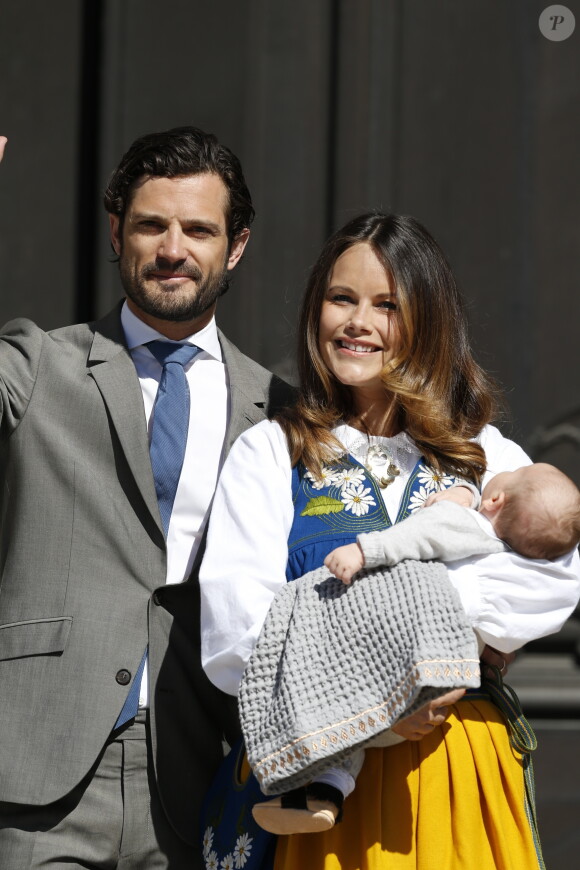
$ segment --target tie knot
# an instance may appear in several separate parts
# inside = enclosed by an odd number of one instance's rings
[[[189,363],[200,351],[200,348],[194,345],[186,344],[178,344],[160,340],[155,340],[148,343],[147,346],[151,352],[162,366],[172,363],[177,363],[183,367]]]

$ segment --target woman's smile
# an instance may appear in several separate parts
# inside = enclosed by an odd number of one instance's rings
[[[367,345],[360,342],[354,342],[344,339],[339,339],[337,343],[339,347],[347,352],[358,354],[362,353],[366,354],[376,352],[382,349],[372,345]]]

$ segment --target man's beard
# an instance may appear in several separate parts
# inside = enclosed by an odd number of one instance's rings
[[[198,283],[196,289],[185,292],[180,288],[166,290],[161,287],[156,279],[151,279],[151,274],[159,270],[160,266],[155,263],[145,264],[137,276],[133,273],[121,255],[119,266],[120,277],[127,297],[140,309],[147,314],[162,320],[177,322],[184,322],[197,319],[203,314],[227,291],[229,283],[228,271],[225,267],[218,272],[209,272],[205,277],[199,268],[193,264],[180,266],[171,271],[171,277],[184,276]]]

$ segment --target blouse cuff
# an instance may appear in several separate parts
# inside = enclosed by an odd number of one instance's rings
[[[385,564],[385,559],[384,546],[382,543],[383,532],[370,532],[357,535],[357,541],[363,553],[364,559],[364,564],[365,568],[379,567]]]

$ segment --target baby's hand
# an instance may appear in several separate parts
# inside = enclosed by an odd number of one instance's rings
[[[339,547],[332,551],[324,560],[324,564],[329,570],[333,574],[346,585],[349,585],[354,575],[364,567],[365,562],[363,552],[358,543],[353,543]]]
[[[424,503],[422,507],[428,507],[439,501],[451,501],[467,508],[471,508],[473,504],[473,493],[468,487],[462,486],[457,486],[434,493],[429,496]]]

